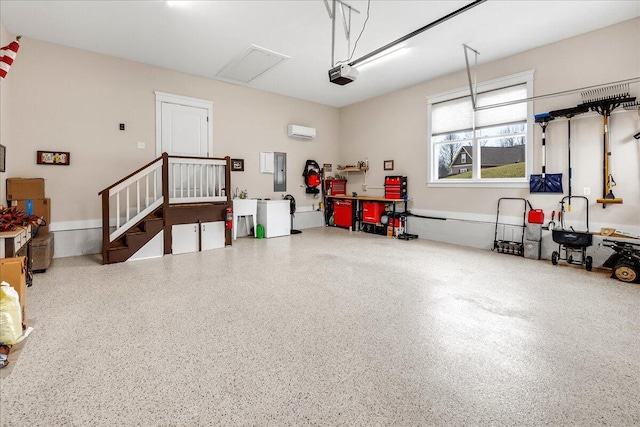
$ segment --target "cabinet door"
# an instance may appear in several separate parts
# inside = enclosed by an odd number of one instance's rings
[[[224,248],[225,246],[225,225],[224,221],[213,222],[201,223],[200,227],[202,251],[206,250]]]
[[[195,224],[184,224],[172,226],[172,254],[178,254],[194,252],[199,251],[199,226],[196,222]]]

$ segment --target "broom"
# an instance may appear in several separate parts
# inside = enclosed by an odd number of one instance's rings
[[[603,208],[606,208],[607,204],[614,203],[620,204],[624,201],[620,198],[616,198],[612,190],[616,183],[609,169],[609,162],[611,154],[609,150],[609,134],[608,130],[609,120],[612,111],[616,108],[624,104],[634,102],[636,98],[629,95],[629,84],[621,84],[604,87],[583,92],[581,94],[583,102],[579,107],[587,107],[592,110],[603,116],[603,197],[598,199],[597,202],[603,204]]]

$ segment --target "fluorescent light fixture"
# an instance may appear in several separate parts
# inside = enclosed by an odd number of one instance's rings
[[[373,64],[378,64],[397,57],[401,55],[405,54],[410,50],[405,44],[400,44],[380,53],[369,58],[362,62],[353,66],[359,70],[365,69]]]

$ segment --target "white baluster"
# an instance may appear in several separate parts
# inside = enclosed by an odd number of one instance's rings
[[[128,185],[126,188],[126,209],[125,207],[126,215],[126,222],[128,222],[130,218],[130,214],[129,210],[130,204],[130,188]]]
[[[136,182],[136,194],[137,210],[136,215],[140,213],[140,180],[139,180],[137,181]]]
[[[116,229],[119,229],[120,227],[120,192],[118,192],[115,194],[116,198]]]

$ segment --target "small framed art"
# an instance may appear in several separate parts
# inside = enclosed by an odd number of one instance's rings
[[[70,152],[46,151],[37,151],[37,164],[50,165],[70,165]]]
[[[231,171],[244,171],[244,159],[231,159],[230,161],[231,167]]]
[[[383,164],[384,170],[387,171],[394,170],[394,160],[385,160]]]

